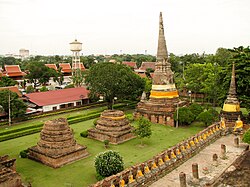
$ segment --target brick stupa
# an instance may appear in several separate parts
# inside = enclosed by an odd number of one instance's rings
[[[88,137],[94,139],[101,141],[108,140],[112,144],[118,144],[126,141],[131,139],[135,137],[132,132],[133,131],[133,127],[129,124],[129,120],[127,119],[126,118],[123,111],[115,110],[105,110],[101,115],[99,121],[98,119],[97,124],[95,128],[91,129],[88,130]]]
[[[36,146],[29,148],[29,152],[28,156],[29,158],[40,162],[51,167],[56,168],[60,167],[66,164],[70,163],[88,156],[88,152],[86,150],[86,146],[83,146],[76,143],[73,136],[73,130],[69,126],[67,120],[64,118],[60,118],[58,119],[52,120],[45,122],[42,130],[40,134],[40,140]]]
[[[232,72],[230,86],[227,98],[224,103],[223,108],[221,111],[221,117],[224,117],[226,124],[230,125],[228,126],[233,126],[237,120],[239,116],[242,116],[242,112],[240,110],[240,102],[238,101],[236,89],[235,74],[235,65],[233,62],[232,68]]]
[[[155,65],[156,68],[154,74],[152,87],[149,100],[145,100],[144,96],[138,104],[133,117],[138,118],[142,116],[148,119],[154,123],[166,124],[174,127],[174,122],[173,115],[176,109],[176,106],[179,101],[179,96],[174,81],[174,74],[171,69],[171,65],[168,59],[168,55],[165,38],[164,33],[164,28],[163,24],[162,13],[160,13],[159,30],[158,44],[157,57],[157,61]]]
[[[0,156],[0,186],[3,187],[23,187],[21,179],[21,177],[16,171],[15,167],[15,163],[16,159],[9,159],[9,156],[7,155],[3,155],[5,156]]]

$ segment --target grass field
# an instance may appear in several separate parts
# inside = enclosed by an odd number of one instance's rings
[[[45,187],[66,186],[83,187],[91,184],[97,182],[95,177],[94,158],[98,153],[106,150],[103,143],[98,141],[80,137],[79,133],[93,127],[93,120],[87,121],[71,125],[74,130],[74,136],[78,143],[86,146],[90,156],[81,160],[57,169],[53,169],[40,163],[27,159],[19,158],[19,152],[36,144],[39,139],[39,133],[18,138],[0,143],[0,155],[9,154],[11,158],[17,158],[16,164],[17,172],[22,175],[23,182],[31,182],[32,187]],[[111,145],[109,149],[118,151],[124,158],[125,167],[128,167],[151,158],[158,153],[172,146],[178,142],[196,133],[201,130],[199,127],[179,128],[178,129],[160,125],[153,124],[152,127],[153,133],[151,138],[144,140],[145,145],[143,148],[139,146],[141,140],[137,139],[134,139],[119,145]]]

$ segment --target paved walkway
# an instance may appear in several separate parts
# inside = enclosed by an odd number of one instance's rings
[[[244,150],[246,145],[242,143],[240,145],[238,148],[234,146],[234,141],[235,135],[229,135],[221,138],[216,141],[212,144],[208,146],[204,149],[198,154],[191,158],[174,170],[168,174],[151,185],[151,187],[180,187],[179,178],[179,173],[182,172],[186,173],[188,186],[194,186],[190,182],[193,180],[192,175],[192,163],[198,163],[199,171],[199,176],[201,180],[207,181],[215,177],[220,175],[226,168],[230,166],[233,162]],[[221,144],[225,144],[227,153],[226,152],[227,159],[220,159]],[[212,161],[212,155],[216,153],[219,156],[217,163]]]

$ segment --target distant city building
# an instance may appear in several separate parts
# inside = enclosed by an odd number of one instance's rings
[[[19,50],[19,55],[22,60],[24,60],[24,59],[29,57],[29,50],[25,49],[24,50],[23,48]]]

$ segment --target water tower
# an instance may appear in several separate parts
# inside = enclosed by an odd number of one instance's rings
[[[72,68],[74,73],[78,72],[75,70],[80,69],[80,52],[82,49],[82,43],[77,41],[77,39],[74,40],[76,41],[71,42],[70,45],[70,50],[73,52],[72,57]]]

